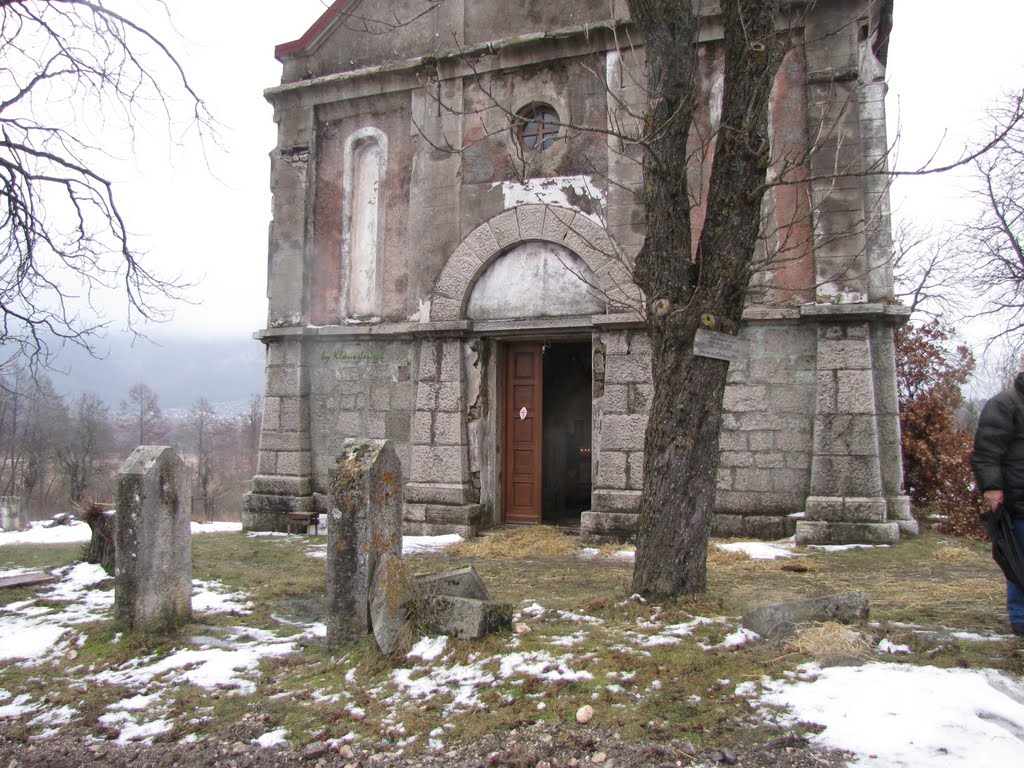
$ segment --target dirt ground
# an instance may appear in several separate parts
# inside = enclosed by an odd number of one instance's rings
[[[67,735],[29,746],[0,736],[0,765],[6,768],[100,766],[115,768],[171,768],[177,766],[193,768],[290,768],[300,766],[315,768],[553,768],[600,765],[604,768],[666,768],[728,765],[749,768],[843,768],[851,757],[840,752],[815,749],[800,737],[783,737],[767,743],[740,748],[698,749],[684,741],[624,744],[607,732],[589,730],[585,732],[534,725],[513,730],[429,756],[405,757],[313,744],[301,752],[259,748],[245,742],[252,737],[239,731],[237,742],[211,740],[189,745],[120,746],[87,741]]]

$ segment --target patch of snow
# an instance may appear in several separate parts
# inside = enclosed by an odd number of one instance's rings
[[[432,661],[438,658],[444,651],[446,647],[448,638],[444,635],[436,637],[423,637],[416,643],[408,653],[408,657],[413,658],[419,658],[425,661]]]
[[[402,554],[407,555],[417,553],[435,551],[456,543],[460,542],[464,539],[459,534],[450,534],[438,536],[407,536],[403,537],[402,548]]]
[[[890,545],[851,544],[843,544],[841,545],[807,545],[807,548],[814,549],[826,552],[841,552],[861,549],[880,548],[889,548]]]
[[[734,542],[714,545],[719,549],[726,551],[742,553],[755,560],[770,560],[793,557],[794,553],[779,543],[757,542]]]
[[[760,701],[789,709],[789,721],[803,720],[824,725],[824,730],[810,739],[819,744],[856,753],[871,768],[972,768],[979,765],[1019,765],[1024,757],[1024,685],[992,670],[945,669],[871,662],[860,667],[834,667],[818,670],[814,681],[789,680],[768,682]]]
[[[910,653],[910,648],[906,645],[892,643],[888,638],[883,638],[878,644],[877,648],[881,652],[891,654],[903,654]]]
[[[154,693],[149,695],[139,695],[121,700],[107,706],[107,709],[114,711],[140,711],[152,708],[159,699],[159,694]]]
[[[597,625],[605,623],[602,619],[595,617],[562,610],[559,610],[555,613],[562,619],[578,623],[583,623]]]
[[[53,624],[48,620],[37,618],[4,617],[0,627],[0,660],[20,659],[27,660],[39,659],[47,654],[68,630],[66,627]]]
[[[39,521],[31,523],[29,529],[24,531],[0,532],[0,546],[15,544],[57,544],[87,542],[91,539],[91,528],[85,523],[77,520],[68,525],[59,525],[52,527],[45,527],[50,523]]]
[[[294,652],[298,648],[291,642],[247,643],[233,649],[211,648],[197,650],[189,649],[180,649],[152,663],[140,663],[148,660],[130,662],[122,668],[103,671],[91,678],[97,682],[132,687],[141,687],[158,678],[173,684],[188,683],[208,689],[230,689],[231,693],[250,695],[255,692],[255,684],[242,675],[255,673],[262,658],[278,656]]]
[[[546,614],[546,610],[536,602],[533,603],[522,608],[520,612],[522,615],[531,616],[535,618],[541,618]]]
[[[31,697],[27,694],[21,694],[13,699],[10,703],[0,707],[0,719],[12,719],[20,717],[25,714],[37,711],[39,709],[39,705],[32,703]]]
[[[75,519],[70,525],[61,525],[46,527],[48,522],[37,521],[30,524],[30,528],[24,531],[0,532],[0,546],[16,544],[59,544],[88,542],[91,538],[91,529],[87,523]],[[201,523],[191,522],[191,532],[195,534],[229,532],[237,532],[241,530],[241,522],[225,522]]]
[[[234,613],[242,615],[247,615],[252,613],[251,605],[247,606],[248,598],[246,594],[238,592],[229,592],[224,584],[215,580],[205,581],[193,579],[192,609],[196,613]]]
[[[752,641],[760,639],[760,635],[746,628],[740,627],[726,636],[720,643],[713,645],[709,645],[702,643],[697,644],[703,649],[707,651],[738,647]]]
[[[584,670],[572,670],[567,663],[571,656],[557,657],[543,651],[525,653],[514,652],[499,658],[499,676],[506,679],[521,675],[526,675],[551,682],[593,680],[593,674]]]
[[[253,740],[254,744],[266,749],[277,747],[286,746],[287,729],[281,728],[265,733]]]
[[[949,634],[954,639],[971,642],[1000,642],[1006,640],[1006,635],[983,635],[971,632],[955,631]]]
[[[241,532],[242,528],[241,522],[215,522],[201,523],[193,521],[191,524],[191,532],[193,535],[197,534],[231,532]]]

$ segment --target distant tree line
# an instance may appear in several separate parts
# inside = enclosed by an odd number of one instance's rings
[[[241,499],[255,473],[262,416],[262,398],[254,394],[241,412],[227,415],[219,413],[205,397],[198,398],[184,416],[165,415],[155,392],[142,381],[133,385],[114,410],[94,394],[85,393],[72,398],[59,396],[48,376],[21,370],[0,377],[0,496],[21,496],[31,519],[44,519],[57,513],[80,510],[92,502],[113,502],[118,468],[137,445],[156,444],[173,446],[193,470],[193,511],[196,518],[239,519]]]

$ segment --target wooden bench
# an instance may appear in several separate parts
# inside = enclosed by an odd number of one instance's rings
[[[296,533],[304,533],[309,535],[311,526],[315,534],[318,527],[319,517],[319,512],[289,512],[287,516],[286,528],[287,534]]]

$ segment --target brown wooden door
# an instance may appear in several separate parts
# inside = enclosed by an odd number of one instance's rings
[[[542,356],[540,343],[520,343],[507,346],[504,421],[504,468],[503,497],[504,519],[505,523],[536,524],[541,522],[542,458]]]

